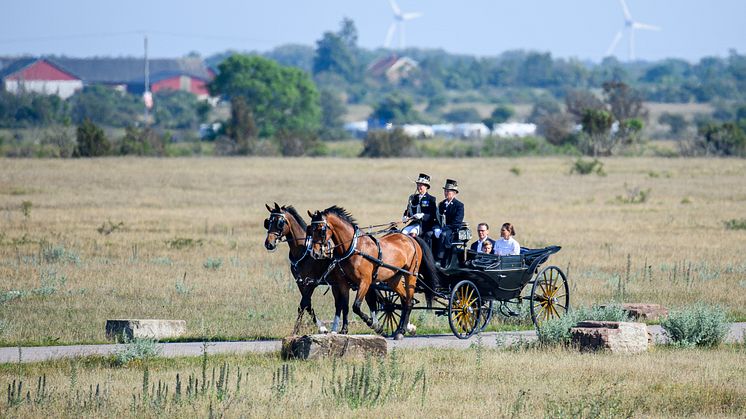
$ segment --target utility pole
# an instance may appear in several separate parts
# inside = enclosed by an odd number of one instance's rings
[[[144,125],[147,127],[149,124],[149,110],[153,105],[153,101],[152,94],[150,91],[149,70],[148,49],[148,39],[146,34],[144,38],[144,89],[143,98],[145,107],[144,112]]]

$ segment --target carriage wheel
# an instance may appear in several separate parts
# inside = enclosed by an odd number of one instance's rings
[[[472,282],[467,280],[463,280],[456,285],[452,290],[448,305],[448,315],[450,328],[455,336],[461,339],[467,339],[481,326],[480,324],[482,307],[481,298],[478,290]]]
[[[531,291],[530,300],[530,310],[533,323],[537,327],[542,323],[550,319],[559,318],[565,315],[569,309],[569,292],[568,283],[565,275],[557,266],[549,266],[536,275]]]
[[[481,325],[479,330],[480,332],[484,331],[487,326],[491,320],[493,315],[493,306],[494,300],[490,300],[483,303],[481,307]]]
[[[382,326],[382,331],[381,335],[385,337],[392,337],[394,333],[397,329],[402,315],[402,301],[400,296],[395,292],[387,290],[376,290],[377,300],[377,314],[378,324]]]

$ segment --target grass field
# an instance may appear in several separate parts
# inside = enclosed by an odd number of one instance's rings
[[[363,226],[399,219],[407,196],[414,189],[411,181],[420,171],[432,174],[438,200],[445,177],[458,179],[468,222],[490,222],[495,236],[499,224],[508,220],[516,225],[518,242],[529,247],[560,245],[564,249],[549,260],[569,273],[573,305],[616,301],[661,303],[672,309],[698,301],[723,305],[734,319],[746,319],[746,258],[746,233],[737,222],[726,229],[726,220],[743,220],[746,203],[746,161],[694,159],[604,159],[605,176],[569,174],[572,160],[564,158],[417,160],[211,158],[165,159],[115,158],[88,160],[0,160],[0,340],[3,345],[104,342],[104,320],[115,318],[166,318],[186,320],[190,337],[215,336],[233,338],[282,337],[291,330],[299,297],[290,275],[285,248],[272,254],[263,249],[265,203],[293,204],[303,213],[337,204],[347,208]],[[426,330],[447,330],[447,320],[417,313],[413,320]],[[323,319],[332,318],[332,298],[319,292],[314,300]],[[367,331],[357,324],[353,331]]]
[[[22,391],[11,395],[8,401],[0,400],[0,417],[301,417],[568,417],[601,418],[636,417],[743,417],[746,412],[746,352],[742,343],[711,350],[674,350],[660,347],[642,355],[583,354],[563,349],[533,349],[501,350],[485,349],[477,339],[470,350],[414,350],[392,353],[385,359],[343,363],[339,361],[282,362],[275,356],[234,356],[202,358],[160,359],[133,363],[125,367],[113,367],[108,360],[95,358],[39,364],[0,366],[0,384],[5,388],[22,381]]]

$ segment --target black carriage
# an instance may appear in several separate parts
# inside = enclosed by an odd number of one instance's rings
[[[472,236],[466,224],[458,233],[459,240],[453,247],[447,265],[438,268],[441,280],[439,286],[432,290],[424,282],[418,282],[416,292],[432,295],[432,303],[425,306],[418,302],[412,309],[434,310],[437,315],[447,315],[452,333],[459,338],[464,339],[485,328],[496,310],[508,317],[519,316],[521,304],[528,301],[531,319],[537,328],[545,320],[562,317],[569,309],[569,289],[566,274],[557,266],[542,267],[551,255],[559,251],[561,246],[550,246],[538,249],[521,248],[521,255],[501,256],[473,252],[466,246]],[[385,284],[380,283],[375,286],[378,303],[378,320],[384,329],[384,336],[391,336],[398,324],[402,309],[400,297]]]

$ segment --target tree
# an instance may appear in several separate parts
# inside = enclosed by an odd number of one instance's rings
[[[322,112],[322,121],[321,134],[324,139],[340,138],[345,134],[342,132],[343,122],[343,117],[346,112],[346,108],[343,102],[337,93],[329,89],[321,89],[320,96],[320,101]]]
[[[318,128],[320,120],[319,94],[309,75],[296,68],[284,67],[270,60],[261,57],[236,54],[223,61],[219,66],[219,73],[209,86],[211,94],[224,96],[230,99],[235,96],[243,96],[252,112],[261,138],[271,136],[281,128],[294,132],[314,131]]]
[[[475,108],[471,107],[461,107],[459,108],[455,108],[443,114],[443,118],[448,122],[455,123],[459,123],[476,122],[481,120],[481,117],[479,113]]]
[[[580,122],[584,117],[586,110],[604,110],[605,106],[602,100],[589,91],[579,90],[574,90],[567,93],[565,97],[565,101],[567,112],[574,117],[576,122]]]
[[[659,116],[658,121],[661,124],[668,125],[670,134],[673,138],[679,137],[686,131],[688,123],[687,122],[683,115],[665,112]]]
[[[605,99],[614,118],[618,121],[622,121],[633,118],[647,119],[647,110],[644,108],[642,95],[637,91],[631,88],[626,83],[615,81],[611,81],[603,84],[603,88]]]
[[[69,100],[72,107],[72,121],[79,124],[87,118],[93,122],[99,124],[120,127],[131,125],[137,120],[144,108],[140,99],[134,95],[117,91],[104,86],[93,85],[86,88],[72,96]]]
[[[388,123],[399,124],[415,122],[419,119],[419,116],[414,108],[411,98],[397,93],[387,95],[381,102],[376,105],[373,112],[369,117],[382,123]]]
[[[730,122],[720,124],[714,123],[706,124],[699,128],[698,132],[700,137],[696,145],[698,151],[706,155],[725,156],[746,156],[746,134],[737,123]]]
[[[590,109],[586,109],[583,114],[582,121],[583,131],[586,135],[586,141],[581,143],[582,151],[586,154],[592,154],[595,158],[600,154],[605,155],[609,155],[613,146],[612,138],[610,132],[613,122],[613,118],[611,114],[604,110]]]
[[[139,128],[132,126],[128,126],[125,131],[125,135],[120,142],[119,150],[119,154],[124,155],[151,156],[161,156],[165,155],[165,140],[160,136],[151,128]]]
[[[76,138],[77,144],[73,152],[73,157],[95,157],[107,155],[111,146],[102,129],[89,119],[85,119],[78,127],[76,133]]]
[[[485,125],[491,129],[496,124],[500,124],[505,122],[509,120],[514,114],[514,109],[507,105],[498,105],[492,112],[489,118],[487,118],[482,121]]]
[[[203,106],[206,102],[198,100],[196,96],[190,92],[170,90],[155,92],[153,113],[156,125],[163,128],[194,129],[204,120],[205,110]],[[207,111],[209,111],[209,105]]]
[[[231,140],[235,154],[248,155],[253,154],[255,146],[255,141],[257,130],[252,113],[248,106],[244,97],[239,95],[235,96],[231,99],[231,117],[227,129],[227,135]]]
[[[569,114],[561,112],[551,113],[540,115],[535,123],[537,124],[537,133],[542,136],[551,144],[559,146],[574,142],[575,137],[573,135],[575,123],[573,119]]]
[[[358,79],[358,68],[355,55],[357,36],[357,31],[353,22],[346,18],[342,21],[340,31],[336,33],[329,32],[325,32],[317,43],[316,53],[314,57],[313,66],[313,73],[317,74],[325,72],[329,72],[338,74],[348,81],[353,81]]]

